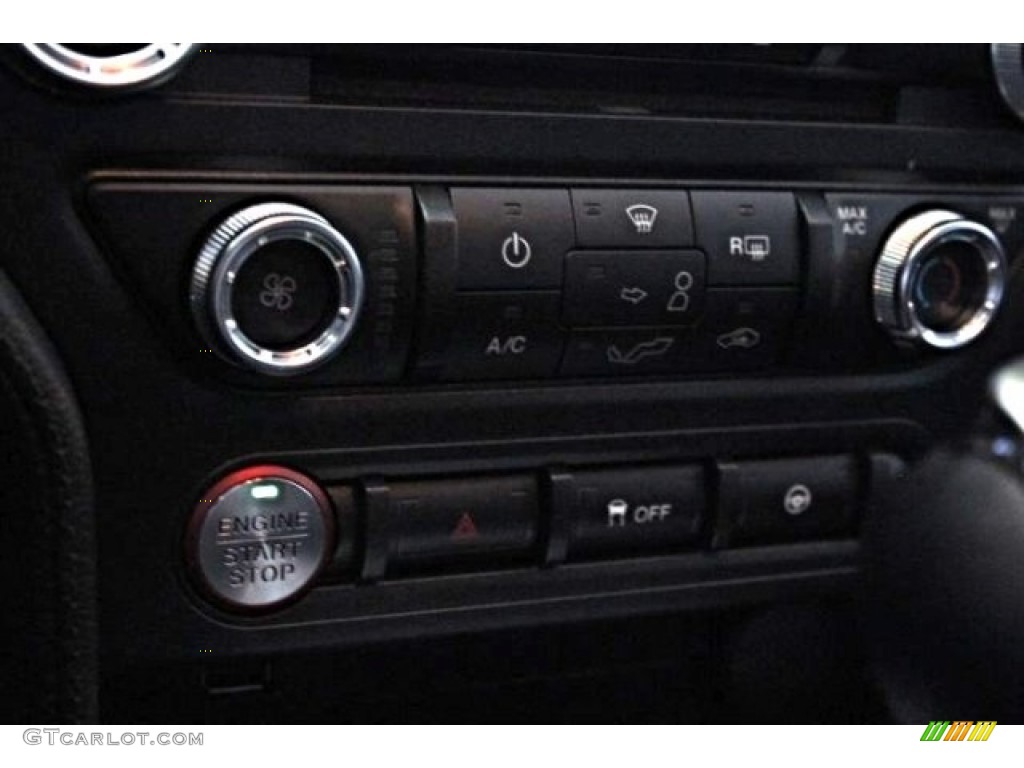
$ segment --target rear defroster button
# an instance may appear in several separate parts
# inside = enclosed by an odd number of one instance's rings
[[[275,466],[256,466],[229,475],[209,490],[194,511],[187,534],[186,557],[198,584],[205,594],[223,607],[236,610],[262,610],[277,607],[296,598],[312,585],[333,549],[334,527],[330,502],[316,483],[298,472]]]

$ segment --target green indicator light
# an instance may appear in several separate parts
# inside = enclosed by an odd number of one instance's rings
[[[251,489],[251,494],[252,498],[261,500],[266,499],[277,499],[280,495],[280,491],[279,486],[267,484],[263,484],[259,485],[254,485]]]

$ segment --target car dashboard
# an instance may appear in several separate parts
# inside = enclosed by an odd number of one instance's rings
[[[863,631],[865,525],[918,459],[977,428],[991,372],[1022,352],[1019,256],[1024,240],[1024,134],[1015,91],[1024,80],[1019,45],[440,45],[32,44],[3,46],[0,68],[0,293],[2,308],[3,527],[17,554],[7,560],[6,680],[43,682],[3,701],[14,719],[123,722],[305,722],[309,721],[890,722],[895,715]]]

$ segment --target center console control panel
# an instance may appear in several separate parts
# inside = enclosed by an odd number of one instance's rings
[[[1019,244],[1020,199],[970,194],[867,193],[825,189],[543,186],[264,184],[132,181],[97,177],[86,196],[99,231],[181,354],[238,383],[259,386],[329,386],[353,384],[727,374],[769,370],[876,370],[929,350],[954,350],[972,343],[998,314],[1011,257]]]
[[[184,553],[194,584],[206,600],[235,613],[265,612],[288,606],[318,584],[343,583],[367,584],[448,573],[543,568],[621,558],[681,555],[740,548],[854,538],[858,527],[858,508],[872,474],[867,456],[836,454],[782,459],[546,468],[531,472],[428,478],[372,478],[323,487],[307,475],[276,465],[255,465],[228,475],[205,492],[189,521]]]

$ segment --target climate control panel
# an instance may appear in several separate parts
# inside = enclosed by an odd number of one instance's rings
[[[216,374],[256,387],[746,374],[764,371],[873,371],[906,364],[910,352],[955,350],[977,340],[999,313],[1011,260],[1020,244],[1018,198],[990,195],[837,191],[815,188],[614,187],[468,184],[350,185],[152,183],[99,178],[88,195],[101,235],[136,280],[181,351]]]

